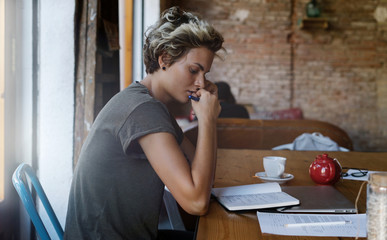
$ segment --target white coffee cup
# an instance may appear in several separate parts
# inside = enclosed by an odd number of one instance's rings
[[[266,175],[268,176],[266,177],[279,178],[280,178],[283,173],[284,173],[286,163],[286,159],[285,157],[275,156],[265,156],[263,159],[263,163]]]

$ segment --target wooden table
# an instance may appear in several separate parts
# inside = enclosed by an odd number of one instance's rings
[[[314,161],[315,157],[324,152],[308,151],[279,151],[255,150],[218,149],[218,159],[214,187],[222,187],[246,184],[261,183],[260,179],[253,177],[255,173],[264,171],[262,158],[265,156],[282,156],[287,158],[286,168],[285,172],[293,174],[295,178],[284,184],[288,186],[315,185],[309,175],[309,165]],[[259,225],[255,211],[251,211],[234,213],[226,210],[214,199],[212,199],[208,215],[200,217],[197,229],[197,240],[215,240],[228,239],[232,240],[285,239],[301,239],[308,240],[310,239],[321,240],[321,237],[284,236],[267,234],[262,234]],[[360,168],[378,171],[387,171],[387,153],[340,152],[327,152],[330,157],[338,159],[342,167]],[[341,180],[334,186],[350,200],[354,203],[362,182],[362,181]],[[359,213],[365,213],[366,209],[366,184],[362,190],[358,204]],[[337,238],[339,237],[327,238],[322,239],[355,239],[353,238]]]

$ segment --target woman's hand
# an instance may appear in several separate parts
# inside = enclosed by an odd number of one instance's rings
[[[216,85],[212,82],[208,80],[205,80],[205,87],[204,89],[208,91],[212,94],[216,95],[218,98],[218,90]]]
[[[196,96],[200,97],[200,101],[196,102],[197,101],[190,101],[192,102],[192,106],[196,116],[197,116],[199,122],[204,121],[206,120],[212,122],[210,123],[216,122],[217,118],[220,113],[221,109],[218,99],[217,93],[217,89],[216,85],[210,82],[209,83],[211,84],[206,85],[205,89],[201,89],[196,92]]]

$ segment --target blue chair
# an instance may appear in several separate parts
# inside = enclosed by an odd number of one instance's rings
[[[32,168],[28,164],[22,163],[18,167],[15,171],[12,178],[13,184],[20,197],[22,202],[26,209],[34,225],[37,232],[41,239],[51,239],[48,233],[46,228],[47,224],[43,224],[42,220],[37,211],[31,192],[33,186],[43,205],[50,219],[51,223],[54,227],[56,232],[60,239],[63,239],[64,232],[54,212],[42,187]],[[27,180],[27,175],[32,185],[30,185]]]

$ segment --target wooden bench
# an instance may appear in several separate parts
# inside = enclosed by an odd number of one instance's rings
[[[264,149],[268,150],[280,145],[293,142],[295,138],[304,133],[309,133],[318,132],[325,136],[328,136],[340,146],[353,151],[353,146],[352,141],[344,130],[330,123],[316,120],[303,119],[293,120],[270,120],[226,118],[218,119],[217,126],[218,148],[224,148],[247,149]],[[197,127],[192,127],[195,125],[191,125],[191,127],[186,129],[185,132],[186,136],[196,145],[197,133]]]

